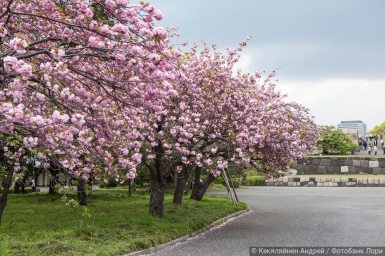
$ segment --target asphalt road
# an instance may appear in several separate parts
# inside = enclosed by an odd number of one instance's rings
[[[155,252],[150,255],[179,256],[191,255],[196,256],[233,255],[249,255],[249,247],[290,246],[362,246],[366,247],[385,246],[385,187],[255,187],[244,189],[237,189],[238,199],[247,203],[251,211],[233,219],[218,227],[188,240]],[[226,192],[216,192],[212,194],[226,195]]]

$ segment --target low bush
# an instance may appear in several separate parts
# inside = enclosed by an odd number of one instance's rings
[[[25,187],[25,189],[24,189],[26,193],[30,193],[32,192],[32,188],[30,187]],[[9,189],[9,194],[13,194],[14,193],[14,189],[12,185]],[[41,192],[40,188],[36,187],[35,192]],[[4,192],[3,191],[3,187],[0,187],[0,193]],[[20,189],[20,194],[21,192],[21,187]]]
[[[215,184],[222,184],[223,182],[223,178],[221,177],[217,177],[214,181]]]
[[[234,188],[239,188],[240,184],[239,181],[235,180],[232,180],[232,185],[233,183]],[[226,185],[225,181],[222,181],[222,185],[226,187]],[[231,187],[231,182],[230,185]]]
[[[265,180],[265,176],[248,176],[245,181],[244,185],[249,186],[264,186],[266,185]]]

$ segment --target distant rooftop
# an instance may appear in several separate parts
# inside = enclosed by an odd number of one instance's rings
[[[341,121],[341,123],[363,123],[363,121],[359,120],[354,120],[350,121]]]

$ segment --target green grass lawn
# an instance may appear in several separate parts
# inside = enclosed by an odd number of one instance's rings
[[[61,195],[50,195],[43,193],[35,193],[20,195],[10,194],[0,227],[0,255],[12,255],[16,256],[33,255],[120,255],[162,244],[202,229],[215,221],[235,212],[246,209],[247,204],[240,202],[237,207],[233,205],[230,198],[205,195],[202,201],[189,200],[186,195],[182,205],[172,205],[172,194],[166,194],[164,210],[165,215],[162,219],[150,216],[148,212],[149,192],[137,191],[129,198],[126,190],[116,190],[98,189],[88,199],[88,208],[92,218],[82,217],[82,212],[79,208],[73,209],[61,202]]]

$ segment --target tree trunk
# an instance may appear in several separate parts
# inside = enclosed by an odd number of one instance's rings
[[[160,140],[159,139],[158,144],[154,149],[154,152],[156,156],[153,163],[152,167],[148,163],[144,163],[150,171],[150,175],[151,183],[150,185],[151,193],[149,205],[149,213],[156,217],[163,217],[164,213],[164,198],[166,186],[166,179],[162,164],[162,160],[164,153],[164,149]],[[158,122],[158,132],[162,130],[162,124]]]
[[[85,187],[86,183],[86,181],[81,178],[78,181],[77,189],[78,193],[78,199],[80,206],[87,206],[87,195]]]
[[[132,181],[134,180],[130,179],[128,182],[128,196],[131,197],[132,189]]]
[[[165,188],[165,184],[166,183],[162,182],[162,179],[158,179],[152,175],[151,176],[151,185],[150,183],[151,193],[149,207],[149,213],[154,216],[157,217],[163,217],[164,213],[164,202]]]
[[[215,179],[215,178],[211,173],[201,184],[200,179],[201,168],[197,168],[195,174],[195,182],[190,198],[191,199],[199,201],[201,200],[206,192],[206,191],[209,186]]]
[[[56,192],[55,187],[56,183],[54,179],[54,177],[51,181],[50,179],[49,188],[49,194],[56,194]]]
[[[186,167],[184,166],[180,172],[181,173],[177,173],[176,178],[176,185],[173,198],[173,203],[176,204],[181,204],[183,199],[184,191],[185,186],[189,176],[190,172],[192,168],[191,166]]]
[[[57,175],[58,175],[58,170],[55,169],[57,168],[49,168],[49,173],[50,173],[52,178],[51,179],[49,183],[49,194],[56,194],[57,192],[55,188],[56,184],[58,183],[59,179]]]
[[[14,164],[11,164],[8,168],[8,173],[5,182],[4,187],[0,201],[0,223],[1,225],[2,215],[4,210],[7,202],[7,198],[9,191],[9,189],[12,183],[12,177],[14,173]]]

